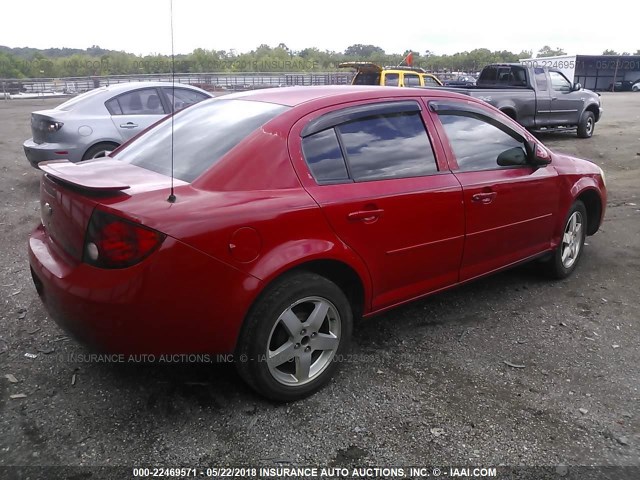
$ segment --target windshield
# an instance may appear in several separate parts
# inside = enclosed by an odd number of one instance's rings
[[[252,132],[276,116],[289,108],[281,105],[254,101],[213,99],[199,103],[174,115],[173,128],[170,117],[136,139],[113,156],[118,160],[148,169],[168,176],[172,174],[171,161],[172,141],[174,154],[173,176],[190,183]]]

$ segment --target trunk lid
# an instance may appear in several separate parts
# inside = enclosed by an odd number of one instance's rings
[[[170,177],[107,157],[73,164],[66,160],[42,162],[39,166],[44,173],[41,182],[41,220],[52,245],[78,261],[82,260],[85,235],[87,227],[95,206],[99,204],[112,204],[126,201],[134,196],[145,192],[160,191],[168,193],[171,183]],[[176,187],[187,184],[175,178],[174,183]]]
[[[343,62],[338,65],[339,68],[355,68],[358,72],[371,73],[380,73],[383,69],[381,66],[371,62],[359,61],[354,61],[350,62]]]

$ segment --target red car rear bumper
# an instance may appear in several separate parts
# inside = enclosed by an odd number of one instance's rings
[[[214,353],[232,353],[246,312],[244,306],[250,305],[260,285],[259,280],[169,237],[165,241],[161,249],[139,264],[129,268],[109,270],[100,269],[72,260],[52,246],[44,229],[41,225],[32,234],[29,241],[29,258],[35,285],[46,308],[56,323],[79,340],[96,350],[112,353],[139,354]]]

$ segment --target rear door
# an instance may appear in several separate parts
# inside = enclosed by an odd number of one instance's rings
[[[536,169],[526,162],[525,132],[506,123],[495,113],[479,105],[469,105],[459,100],[448,100],[430,103],[430,107],[437,112],[438,126],[448,149],[453,170],[463,189],[466,224],[466,238],[459,280],[464,281],[523,260],[548,249],[551,242],[558,202],[558,176],[552,165]],[[521,164],[510,166],[501,165],[504,156],[518,159]]]
[[[372,309],[377,310],[457,282],[463,243],[464,215],[460,184],[447,168],[442,146],[433,140],[431,119],[423,114],[421,104],[415,99],[391,102],[371,103],[336,109],[327,109],[302,119],[294,128],[290,137],[290,152],[305,188],[320,206],[336,234],[364,260],[370,271],[373,287]]]
[[[554,125],[577,125],[584,104],[584,94],[579,91],[573,91],[571,83],[561,72],[549,70],[548,74],[550,82],[551,92],[550,110]]]
[[[161,94],[156,87],[138,89],[118,95],[104,103],[111,115],[112,120],[123,141],[123,142],[131,138],[161,118],[168,113],[160,97]]]

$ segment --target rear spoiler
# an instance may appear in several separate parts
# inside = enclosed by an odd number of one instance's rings
[[[114,166],[113,162],[105,163],[101,164],[100,158],[95,161],[87,161],[76,164],[66,160],[59,160],[40,162],[38,168],[48,175],[56,179],[80,188],[99,191],[117,191],[129,189],[130,185],[113,179]],[[129,165],[122,164],[124,167]]]

